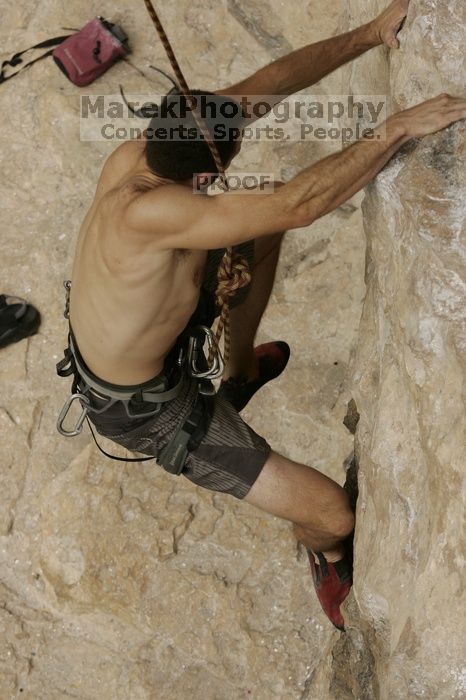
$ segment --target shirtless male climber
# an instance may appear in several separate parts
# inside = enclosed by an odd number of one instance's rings
[[[442,95],[392,116],[385,122],[386,138],[360,141],[306,169],[271,193],[210,195],[193,193],[193,173],[201,186],[216,169],[205,142],[138,140],[122,143],[105,162],[94,199],[81,227],[73,268],[70,295],[70,346],[66,352],[67,370],[61,365],[62,374],[74,373],[74,391],[79,393],[97,432],[134,451],[155,457],[168,472],[181,474],[202,487],[231,495],[292,523],[296,537],[308,551],[315,588],[324,611],[335,626],[345,629],[340,607],[352,584],[351,537],[356,522],[344,488],[310,466],[296,463],[277,453],[240,418],[238,413],[261,385],[280,374],[288,361],[289,349],[285,342],[271,343],[254,349],[254,338],[272,289],[283,231],[308,226],[346,201],[371,181],[407,140],[434,133],[466,117],[466,99]],[[301,48],[261,69],[238,84],[212,93],[229,102],[236,96],[286,96],[309,87],[346,62],[381,44],[396,49],[398,32],[407,13],[409,0],[395,0],[377,18],[354,31]],[[218,250],[233,245],[252,258],[252,279],[248,294],[231,303],[231,354],[217,395],[209,381],[196,379],[180,352],[196,323],[212,324],[213,318],[209,280],[219,264]],[[217,142],[226,168],[239,150],[239,141]]]

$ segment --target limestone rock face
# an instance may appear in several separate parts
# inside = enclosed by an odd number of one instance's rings
[[[464,538],[461,533],[463,508],[461,492],[465,469],[464,373],[466,362],[466,233],[465,123],[406,145],[367,189],[362,210],[368,247],[366,270],[367,289],[353,370],[353,395],[360,417],[356,437],[359,483],[357,515],[355,585],[346,609],[349,633],[328,648],[328,654],[309,687],[309,698],[325,697],[391,700],[401,698],[458,699],[466,697],[465,660]],[[379,94],[387,85],[395,110],[407,108],[443,92],[464,96],[466,80],[466,7],[463,0],[412,0],[406,25],[401,34],[401,51],[391,53],[371,73],[371,54],[356,62],[348,71],[352,93]],[[357,24],[385,3],[351,0],[348,5],[351,24]]]

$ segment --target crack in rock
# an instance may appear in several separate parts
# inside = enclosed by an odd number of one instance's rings
[[[0,411],[3,411],[7,417],[12,423],[12,424],[16,426],[18,425],[16,421],[12,415],[6,407],[2,406],[0,406]]]
[[[247,32],[274,57],[279,58],[284,54],[293,51],[293,47],[280,31],[278,21],[271,11],[269,3],[264,0],[256,0],[253,7],[242,0],[227,0],[228,10],[244,28]]]
[[[173,552],[175,555],[178,554],[178,547],[179,543],[186,533],[189,528],[195,517],[194,504],[191,504],[188,509],[188,511],[182,521],[175,526],[173,530]]]
[[[32,445],[35,434],[39,431],[41,423],[43,413],[41,403],[37,402],[34,407],[31,426],[28,432],[27,437],[27,444],[30,450],[32,449]]]

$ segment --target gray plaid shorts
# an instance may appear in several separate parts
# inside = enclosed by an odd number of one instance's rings
[[[244,422],[236,410],[224,399],[216,395],[214,399],[213,414],[208,427],[198,447],[189,453],[181,474],[194,483],[209,490],[230,494],[239,499],[244,498],[258,477],[271,452],[271,446]],[[100,434],[130,450],[148,455],[156,454],[167,445],[177,429],[192,411],[197,393],[197,383],[185,374],[180,394],[168,404],[160,414],[145,418],[129,418],[123,405],[118,402],[100,415],[90,413],[89,417]],[[91,400],[94,407],[99,408],[102,404],[96,397]]]

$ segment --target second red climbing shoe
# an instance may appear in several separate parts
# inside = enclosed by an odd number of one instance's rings
[[[218,395],[230,402],[239,413],[244,408],[255,393],[268,382],[276,378],[283,372],[287,365],[290,355],[290,347],[285,341],[277,341],[257,346],[253,351],[258,360],[259,370],[259,374],[258,378],[250,381],[245,377],[234,377],[222,382],[218,391]]]
[[[341,631],[345,631],[344,620],[340,610],[341,605],[348,595],[352,585],[352,562],[348,553],[340,560],[333,563],[326,560],[323,554],[319,552],[315,553],[320,563],[316,563],[313,550],[307,549],[314,584],[319,601],[324,612],[331,622]]]

